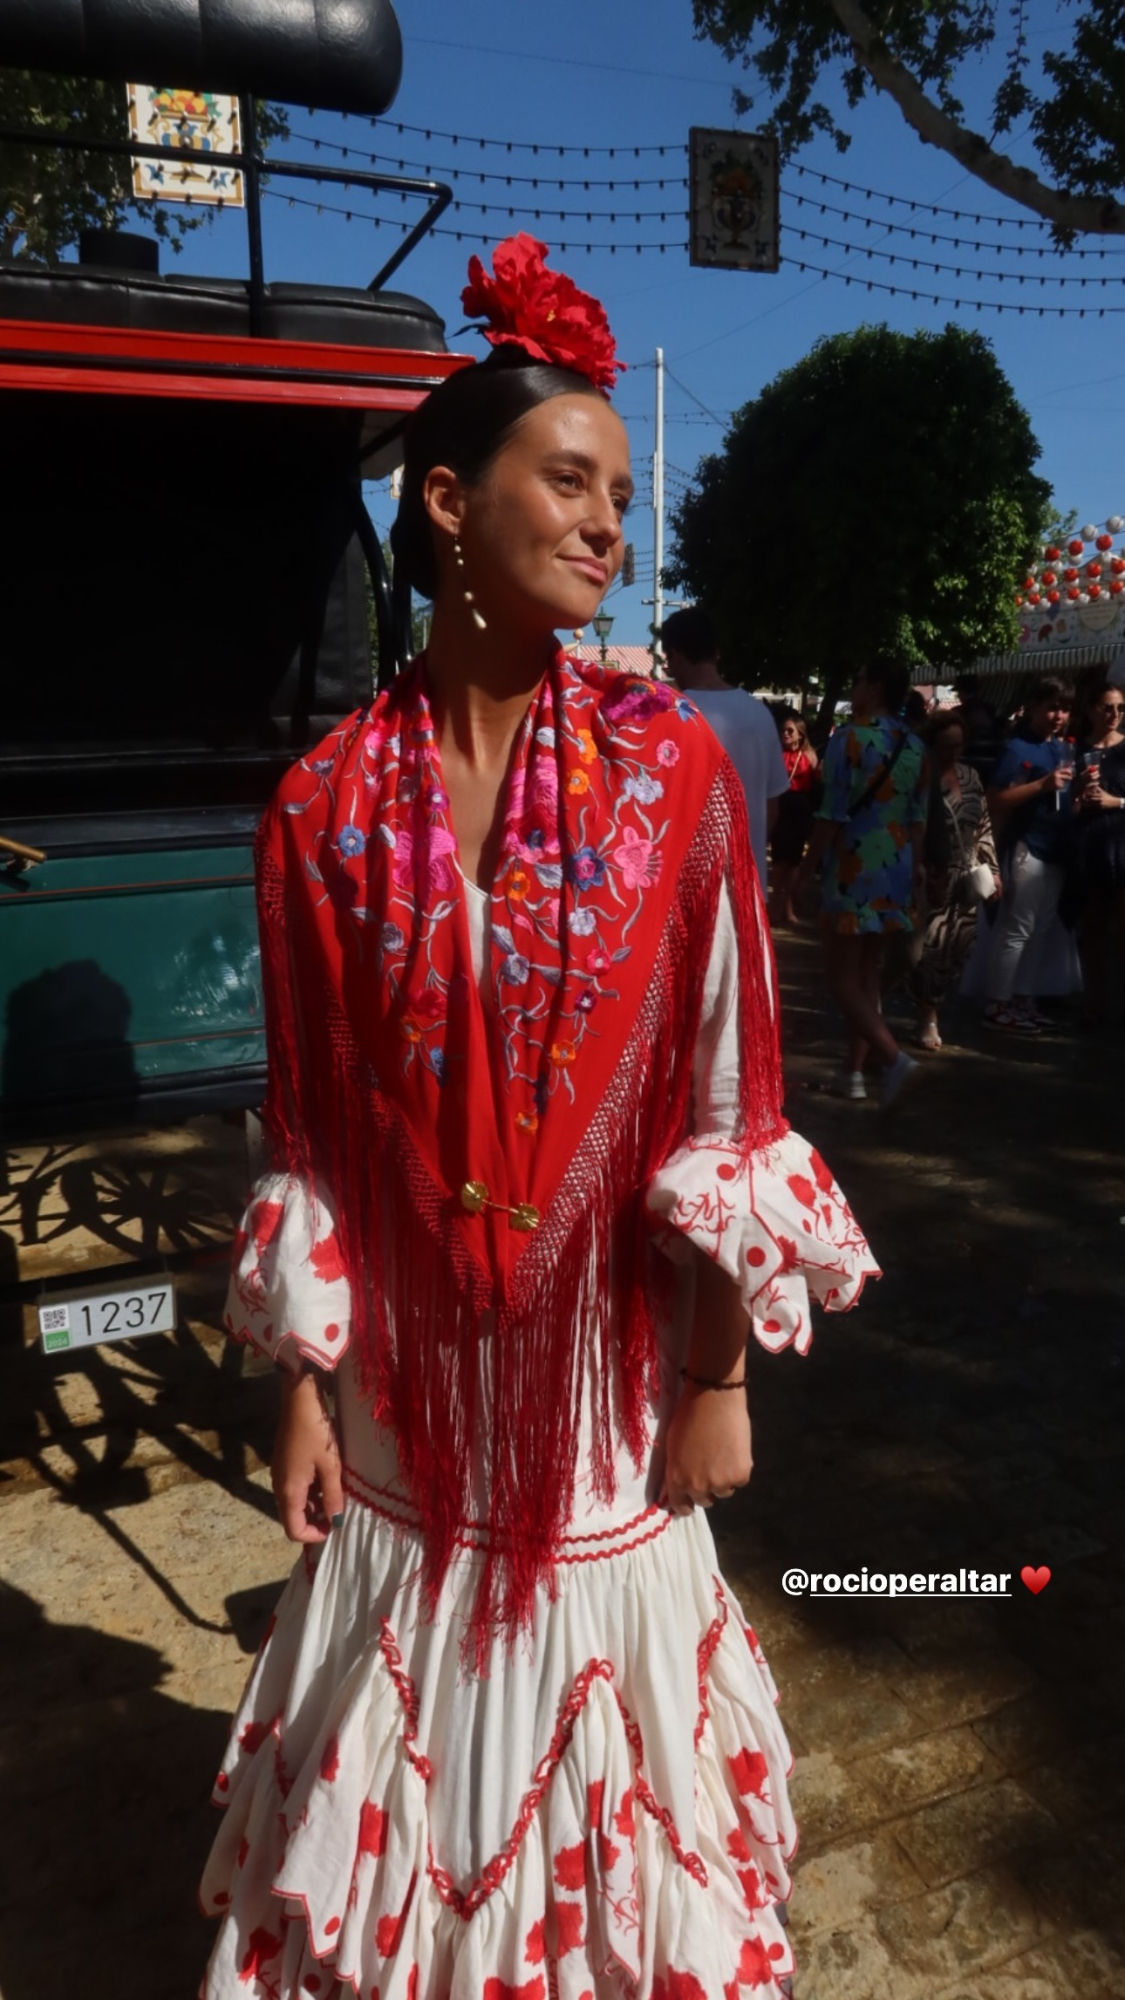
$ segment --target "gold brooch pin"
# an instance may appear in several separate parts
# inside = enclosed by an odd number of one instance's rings
[[[495,1208],[500,1212],[508,1214],[513,1228],[524,1233],[530,1233],[538,1227],[541,1213],[532,1204],[524,1202],[510,1207],[493,1201],[485,1184],[477,1180],[468,1180],[461,1186],[460,1197],[463,1208],[471,1214],[479,1214],[487,1207]]]

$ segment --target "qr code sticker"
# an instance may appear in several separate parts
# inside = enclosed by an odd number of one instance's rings
[[[39,1313],[41,1330],[44,1334],[67,1330],[69,1326],[69,1311],[67,1306],[60,1305],[54,1307],[42,1308]]]

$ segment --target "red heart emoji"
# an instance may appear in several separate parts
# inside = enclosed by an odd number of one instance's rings
[[[1045,1565],[1035,1568],[1026,1564],[1021,1570],[1020,1574],[1021,1580],[1032,1593],[1037,1595],[1050,1583],[1052,1573],[1049,1567]]]

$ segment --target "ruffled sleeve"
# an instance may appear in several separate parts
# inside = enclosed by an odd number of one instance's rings
[[[340,1259],[333,1214],[320,1188],[299,1176],[273,1171],[262,1176],[255,1185],[234,1242],[231,1275],[224,1319],[229,1334],[293,1369],[301,1356],[319,1367],[333,1370],[348,1345],[351,1315],[350,1285]]]
[[[856,1302],[866,1279],[880,1270],[838,1184],[816,1151],[791,1130],[744,1160],[735,1141],[739,1057],[736,1012],[738,940],[730,903],[724,891],[709,964],[700,1037],[695,1059],[693,1136],[653,1176],[645,1196],[659,1247],[676,1262],[688,1262],[692,1244],[716,1261],[737,1282],[757,1340],[773,1352],[790,1345],[805,1353],[812,1338],[810,1301],[832,1311],[844,1311]]]

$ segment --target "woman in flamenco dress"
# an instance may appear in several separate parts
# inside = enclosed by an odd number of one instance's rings
[[[706,1510],[749,1479],[752,1449],[744,1379],[749,1325],[766,1349],[808,1348],[810,1300],[846,1308],[875,1266],[831,1173],[782,1120],[774,972],[738,778],[691,703],[662,685],[567,660],[554,632],[587,624],[620,569],[630,482],[626,432],[607,399],[618,365],[601,305],[545,266],[545,247],[521,235],[471,265],[466,310],[484,316],[492,353],[438,388],[410,421],[394,556],[435,608],[427,653],[286,776],[263,821],[256,858],[270,1050],[270,1171],[255,1185],[236,1247],[227,1326],[281,1364],[284,1397],[272,1473],[283,1528],[303,1549],[252,1671],[213,1797],[224,1810],[201,1893],[221,1924],[201,1993],[213,2000],[729,2000],[788,1992],[793,1957],[780,1916],[795,1838],[774,1686],[752,1629],[719,1574]]]

